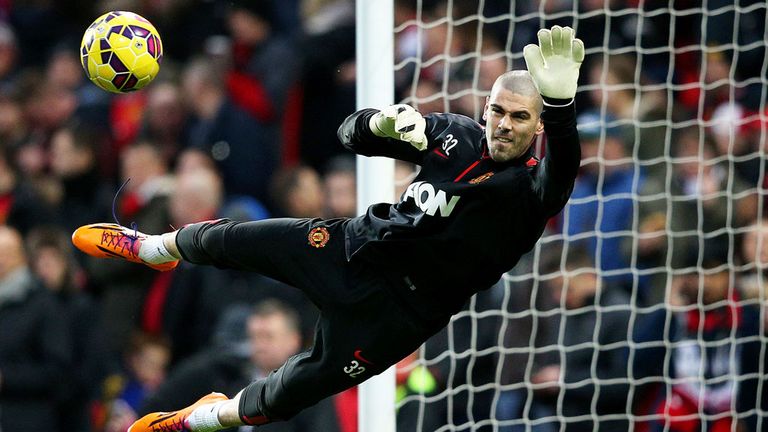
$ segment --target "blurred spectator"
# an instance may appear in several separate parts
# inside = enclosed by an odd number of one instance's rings
[[[638,64],[636,58],[630,54],[599,56],[586,71],[592,88],[589,95],[596,111],[605,112],[606,119],[621,126],[622,137],[626,155],[637,159],[632,161],[640,166],[644,174],[662,178],[666,175],[668,154],[666,133],[669,128],[666,97],[662,90],[648,90],[650,82],[642,72],[636,79]]]
[[[421,12],[421,27],[420,38],[405,38],[398,47],[398,52],[394,62],[402,61],[407,58],[413,58],[416,64],[414,65],[416,69],[413,73],[421,79],[431,79],[442,84],[443,78],[451,76],[451,68],[453,64],[448,60],[459,57],[464,53],[471,50],[465,45],[466,40],[460,36],[466,36],[466,32],[454,36],[451,31],[452,23],[444,18],[449,15],[447,2],[438,1],[431,7],[424,7]],[[410,79],[406,84],[410,85]]]
[[[303,34],[297,45],[302,61],[299,96],[301,100],[296,107],[289,106],[284,130],[286,130],[284,156],[284,163],[302,162],[319,171],[323,170],[330,159],[345,152],[336,135],[337,129],[348,113],[355,110],[356,81],[355,52],[355,11],[354,2],[349,0],[302,0],[302,24]],[[299,114],[290,117],[294,108],[300,108]],[[292,129],[299,130],[298,134],[287,134]]]
[[[50,156],[50,171],[61,190],[56,203],[56,212],[61,226],[71,232],[80,226],[91,223],[95,220],[104,220],[110,213],[113,190],[112,185],[107,183],[99,171],[97,156],[99,141],[93,129],[81,123],[73,123],[55,132],[51,139]]]
[[[765,281],[768,280],[768,221],[765,217],[761,219],[757,219],[747,226],[741,238],[739,251],[741,270],[739,277],[741,281],[742,293],[746,299],[761,299],[768,293],[765,289]]]
[[[216,269],[182,262],[173,272],[154,272],[143,301],[140,326],[146,333],[166,335],[172,344],[172,364],[175,365],[204,349],[214,336],[214,325],[231,305],[244,302],[253,303],[268,297],[277,298],[302,312],[302,329],[310,335],[317,312],[299,291],[255,273]],[[231,211],[232,207],[222,208],[223,192],[221,179],[216,172],[203,166],[193,168],[188,162],[183,169],[178,170],[176,184],[169,199],[170,224],[177,226],[223,216],[222,211]],[[189,316],[195,316],[191,322]]]
[[[168,205],[169,195],[173,187],[173,178],[168,170],[167,163],[156,146],[149,142],[138,142],[125,149],[120,159],[122,179],[128,181],[117,198],[116,218],[130,225],[134,224],[137,230],[149,233],[163,232],[170,224]],[[132,333],[137,326],[144,297],[151,283],[158,273],[152,269],[137,267],[131,263],[114,260],[100,260],[88,259],[86,268],[94,286],[100,293],[101,311],[111,350],[119,353],[128,343]]]
[[[249,195],[263,202],[267,198],[269,181],[276,166],[279,144],[276,128],[255,120],[253,116],[234,104],[227,95],[222,73],[218,66],[201,57],[188,63],[183,73],[183,86],[185,98],[196,118],[190,129],[191,145],[209,154],[216,163],[222,175],[227,195]]]
[[[676,24],[680,28],[687,29],[685,18],[671,13],[667,3],[659,1],[648,1],[629,11],[630,3],[624,0],[579,0],[578,5],[579,17],[575,24],[582,39],[587,47],[602,47],[594,52],[596,57],[605,56],[610,52],[610,59],[623,56],[617,50],[637,52],[642,64],[643,74],[649,77],[655,82],[665,82],[670,66],[670,57],[665,50],[670,44],[670,38],[667,29]],[[571,16],[564,14],[548,22],[547,26],[556,23],[563,25],[572,25]],[[682,35],[688,36],[690,32],[678,31],[672,33],[675,40],[671,42],[676,44]],[[572,7],[572,1],[559,2],[569,11]],[[592,56],[588,55],[585,61],[585,66],[591,64]],[[615,13],[622,10],[629,13]],[[682,4],[679,8],[686,8]],[[547,1],[547,10],[550,6]]]
[[[337,156],[330,160],[326,167],[323,177],[324,191],[326,209],[325,213],[325,217],[329,218],[346,217],[353,217],[357,215],[356,163],[355,157],[345,156]]]
[[[9,9],[7,18],[15,30],[18,42],[18,53],[20,65],[24,67],[33,67],[44,63],[52,43],[63,41],[78,42],[81,34],[77,34],[85,27],[75,26],[75,20],[78,14],[93,6],[93,2],[88,2],[86,8],[85,0],[75,0],[65,5],[58,2],[42,0],[44,1],[18,2],[13,2]],[[86,25],[85,20],[78,24]]]
[[[759,307],[742,302],[738,279],[734,278],[728,265],[728,251],[721,244],[704,242],[704,250],[689,248],[688,267],[695,270],[676,276],[670,285],[667,308],[654,310],[641,318],[633,330],[633,342],[638,344],[633,354],[633,377],[647,383],[636,397],[636,414],[650,417],[637,428],[641,431],[666,430],[673,432],[685,432],[695,430],[756,430],[755,401],[766,400],[756,392],[760,386],[757,373],[761,368]]]
[[[144,402],[155,393],[165,380],[170,359],[170,347],[168,342],[163,338],[136,332],[132,337],[130,342],[124,350],[124,368],[121,373],[108,377],[104,383],[107,394],[102,407],[105,411],[104,432],[123,432],[137,419],[137,412]]]
[[[213,219],[218,216],[219,210],[223,202],[224,193],[221,178],[215,170],[203,168],[178,174],[169,200],[170,208],[170,215],[173,226],[181,227],[187,224]]]
[[[412,104],[420,113],[424,115],[432,113],[449,112],[448,100],[440,85],[433,80],[424,78],[419,80],[414,91]]]
[[[499,427],[499,432],[521,432],[527,430],[524,421],[539,419],[552,415],[551,406],[536,398],[527,383],[530,379],[530,374],[545,365],[553,364],[557,359],[556,347],[548,344],[556,338],[558,329],[554,320],[546,314],[560,306],[559,302],[549,294],[546,279],[553,275],[546,272],[553,269],[553,262],[560,262],[562,247],[554,247],[552,243],[542,243],[538,261],[535,252],[530,252],[522,257],[514,269],[507,273],[509,280],[502,279],[494,289],[502,290],[501,308],[507,313],[501,321],[499,330],[502,334],[502,345],[503,351],[500,355],[501,373],[499,382],[503,388],[499,393],[495,416],[497,420],[507,423]],[[531,430],[535,432],[547,432],[552,430],[552,425],[548,423],[531,425]],[[530,363],[530,368],[520,366]],[[535,277],[534,273],[540,273],[541,277]]]
[[[625,414],[627,407],[629,385],[625,343],[630,322],[629,298],[623,291],[608,287],[590,259],[590,254],[578,249],[567,250],[564,262],[556,261],[548,272],[558,272],[548,284],[555,301],[567,312],[554,315],[555,322],[551,328],[559,328],[559,334],[549,342],[558,346],[560,361],[547,365],[542,365],[530,378],[536,401],[550,405],[550,413],[566,420],[553,430],[566,431],[626,431],[629,426],[628,419],[619,417],[603,418],[615,414]]]
[[[739,177],[749,185],[758,185],[765,189],[768,183],[764,168],[765,160],[760,156],[767,141],[762,137],[768,124],[759,112],[750,112],[746,111],[743,118],[737,119],[738,127],[729,127],[728,134],[732,128],[734,133],[732,143],[729,135],[727,147],[729,151],[728,155],[734,155],[732,163]]]
[[[616,120],[612,117],[603,118],[596,112],[590,111],[579,115],[578,122],[582,152],[582,169],[576,181],[570,201],[562,213],[564,231],[575,246],[582,247],[596,263],[601,272],[608,272],[604,277],[604,282],[621,285],[629,292],[632,288],[632,278],[629,268],[629,257],[618,253],[623,240],[632,236],[632,221],[634,214],[633,198],[644,179],[626,153],[621,130],[612,123]]]
[[[170,161],[174,161],[178,158],[178,154],[188,145],[190,139],[189,132],[191,119],[183,99],[181,88],[176,84],[169,81],[155,83],[147,89],[147,101],[145,110],[142,116],[142,126],[139,134],[141,138],[149,140],[157,144],[165,158]]]
[[[169,171],[168,162],[164,157],[160,148],[150,141],[141,141],[132,145],[121,154],[121,179],[126,182],[119,201],[119,211],[121,219],[131,219],[140,216],[143,221],[142,228],[149,230],[148,225],[159,228],[167,226],[167,203],[168,197],[173,187],[173,177]]]
[[[166,336],[171,344],[171,362],[175,363],[201,349],[211,337],[213,326],[224,304],[223,299],[217,300],[217,295],[226,298],[227,283],[217,270],[184,262],[172,272],[153,272],[144,297],[140,318],[140,327],[145,333]],[[221,178],[212,169],[201,168],[194,170],[187,170],[177,175],[174,187],[169,197],[168,209],[171,226],[181,226],[195,222],[212,219],[218,216],[223,197]],[[195,320],[190,320],[189,316],[194,316]]]
[[[706,51],[694,53],[701,57],[691,62],[684,63],[680,69],[680,79],[682,86],[678,99],[681,103],[695,118],[703,120],[710,120],[715,110],[723,104],[737,105],[741,107],[740,101],[743,97],[744,87],[734,86],[735,82],[731,79],[733,60],[733,52],[722,47],[712,47]]]
[[[111,140],[111,146],[110,153],[115,154],[119,154],[128,146],[138,140],[140,131],[143,113],[146,108],[148,91],[138,91],[124,94],[119,97],[112,98],[108,112],[109,114],[109,129]],[[104,165],[111,162],[108,172],[113,176],[119,169],[114,159],[104,161]]]
[[[296,141],[297,131],[301,124],[296,119],[301,102],[298,84],[301,58],[293,40],[279,31],[280,19],[287,16],[278,16],[278,11],[289,9],[285,2],[266,1],[236,0],[228,3],[229,9],[226,18],[226,22],[232,41],[231,65],[226,76],[226,84],[229,97],[235,105],[249,113],[258,123],[261,128],[268,130],[271,140],[264,139],[263,145],[273,145],[271,156],[278,161],[286,159],[286,140]],[[296,163],[295,157],[287,163]],[[256,198],[264,199],[263,195]]]
[[[175,367],[166,381],[142,407],[141,413],[166,410],[172,407],[190,403],[210,392],[211,387],[231,396],[253,380],[275,372],[289,357],[298,353],[303,347],[299,314],[295,310],[278,300],[266,298],[247,311],[244,318],[238,309],[229,309],[235,313],[233,322],[222,321],[231,333],[222,339],[228,343],[221,345],[215,345]],[[321,430],[330,432],[339,431],[333,399],[327,399],[288,421],[259,427],[257,431],[290,431]]]
[[[508,63],[506,58],[497,54],[504,50],[501,45],[490,37],[484,37],[479,48],[479,57],[471,61],[460,62],[456,66],[448,86],[448,92],[452,95],[461,96],[451,101],[450,112],[454,112],[464,114],[477,120],[482,116],[485,103],[496,78],[508,70]],[[471,92],[466,91],[471,88]]]
[[[49,56],[45,71],[45,81],[53,87],[59,87],[73,91],[77,101],[77,105],[73,114],[83,121],[88,123],[95,131],[106,132],[104,125],[108,123],[109,107],[111,99],[110,94],[93,85],[84,73],[78,54],[78,47],[73,43],[61,43],[53,48]]]
[[[283,216],[294,217],[320,217],[323,213],[325,202],[323,186],[319,175],[313,168],[302,165],[284,168],[277,172],[273,180],[271,192],[275,207]]]
[[[211,157],[209,154],[197,148],[192,147],[184,150],[179,154],[176,162],[175,171],[178,175],[183,175],[195,172],[198,170],[218,172],[215,161]]]
[[[709,124],[708,134],[712,139],[719,155],[725,155],[742,156],[754,150],[748,147],[750,141],[743,139],[739,139],[739,135],[747,133],[743,118],[748,115],[745,109],[740,104],[729,102],[723,102],[713,109]]]
[[[0,224],[5,224],[25,234],[35,226],[52,223],[54,219],[53,210],[45,201],[37,189],[19,173],[13,162],[12,152],[7,147],[0,145]]]
[[[227,24],[233,43],[233,68],[227,76],[227,84],[230,96],[235,103],[245,109],[261,123],[281,120],[290,87],[294,85],[297,79],[296,73],[299,69],[294,47],[288,39],[275,32],[275,8],[272,1],[235,0],[230,3],[231,7],[227,16]]]
[[[4,21],[0,21],[0,93],[6,95],[14,90],[15,82],[17,75],[17,63],[18,49],[16,36],[13,27]]]
[[[414,378],[418,380],[415,392],[428,390],[431,385],[427,386],[430,376],[435,379],[433,394],[425,403],[417,399],[403,405],[406,413],[397,420],[399,425],[406,425],[403,430],[417,430],[419,418],[406,418],[408,412],[418,412],[425,426],[431,424],[471,425],[478,419],[493,418],[492,406],[497,393],[497,385],[486,386],[482,383],[496,382],[498,371],[499,330],[501,322],[497,309],[503,296],[503,285],[499,284],[487,290],[481,291],[463,305],[463,309],[453,317],[449,325],[428,339],[420,350],[424,365],[429,365],[428,375],[416,373]],[[472,387],[473,391],[454,390]],[[423,406],[417,408],[417,402]]]
[[[36,146],[46,149],[51,135],[54,131],[66,124],[76,112],[78,105],[78,100],[75,93],[72,89],[47,82],[44,77],[34,72],[30,72],[23,77],[19,87],[19,96],[23,105],[25,118],[28,123],[30,133],[24,146]],[[31,173],[38,173],[45,165],[47,161],[43,159],[43,167],[30,164],[20,164],[24,167],[29,169]]]
[[[354,2],[350,0],[301,0],[301,9],[303,29],[306,34],[315,35],[326,33],[353,23],[355,16]]]
[[[14,98],[0,94],[0,142],[7,148],[14,148],[21,144],[27,133],[27,126],[23,115],[23,111],[19,102]]]
[[[207,1],[165,0],[164,1],[102,0],[102,5],[100,9],[104,12],[111,10],[132,10],[140,13],[154,24],[161,34],[164,51],[163,70],[169,65],[169,61],[182,63],[200,52],[200,47],[204,46],[207,39],[213,35],[226,33],[225,19],[230,2],[221,0]]]
[[[635,245],[634,239],[624,239],[623,249],[626,256],[637,255],[639,268],[649,270],[650,277],[642,287],[641,300],[653,305],[663,299],[668,277],[668,262],[674,270],[682,268],[692,247],[698,246],[701,237],[727,244],[729,235],[723,231],[723,227],[740,227],[752,221],[757,213],[757,196],[746,192],[750,189],[729,169],[728,164],[718,160],[715,146],[708,135],[701,136],[702,130],[696,127],[679,130],[675,136],[676,145],[673,150],[673,170],[670,180],[651,179],[639,189],[638,216],[638,227],[639,235]]]
[[[83,291],[83,274],[74,259],[69,233],[56,228],[34,228],[27,237],[27,247],[31,269],[44,287],[52,293],[56,301],[57,315],[61,316],[65,328],[72,340],[72,366],[69,373],[64,376],[67,380],[59,408],[61,430],[80,431],[89,431],[90,402],[97,400],[100,383],[107,375],[113,359],[107,357],[106,343],[96,303],[92,297]]]
[[[224,202],[221,210],[219,216],[241,221],[256,220],[260,220],[269,217],[269,212],[265,206],[258,200],[248,195],[230,195],[223,198]],[[214,160],[208,154],[197,148],[189,148],[181,152],[177,160],[176,172],[180,176],[184,175],[190,172],[194,172],[199,169],[203,171],[214,171],[218,173],[218,170]]]
[[[273,16],[274,28],[276,32],[291,39],[295,39],[301,31],[300,12],[300,8],[301,0],[270,0],[274,9]]]
[[[0,318],[0,398],[0,430],[24,432],[43,431],[64,431],[70,429],[59,423],[58,403],[66,390],[71,362],[72,344],[63,316],[59,313],[55,298],[51,292],[43,288],[33,276],[25,255],[22,238],[18,231],[6,226],[0,226]]]

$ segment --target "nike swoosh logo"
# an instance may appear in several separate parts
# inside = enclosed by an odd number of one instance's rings
[[[169,419],[175,416],[177,412],[171,412],[173,413],[168,413],[164,415],[163,415],[150,423],[149,426],[153,426],[164,421]]]
[[[354,352],[354,357],[358,360],[370,365],[375,365],[372,362],[364,358],[361,354],[362,350],[359,350],[359,349]]]

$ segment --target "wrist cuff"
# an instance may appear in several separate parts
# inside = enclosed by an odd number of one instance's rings
[[[375,136],[382,137],[387,137],[387,134],[380,130],[378,126],[378,120],[380,116],[380,112],[377,113],[370,117],[368,124],[370,130]]]
[[[542,95],[543,101],[545,106],[556,107],[564,107],[573,104],[575,99],[574,98],[566,99],[553,98]]]

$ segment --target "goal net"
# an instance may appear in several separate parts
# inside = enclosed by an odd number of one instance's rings
[[[765,0],[719,1],[584,0],[580,1],[401,0],[395,5],[395,82],[398,102],[413,104],[423,113],[446,111],[462,113],[479,121],[494,78],[506,70],[523,68],[522,47],[536,41],[536,30],[554,25],[571,25],[587,47],[576,100],[583,155],[581,172],[569,204],[551,223],[538,245],[494,287],[475,296],[449,326],[398,367],[398,431],[560,431],[564,430],[707,431],[765,431],[767,391],[765,283],[768,264],[768,226],[763,208],[766,181],[764,157],[768,134],[765,104],[768,63]],[[407,183],[410,167],[400,166],[395,177]],[[535,144],[543,156],[546,138]]]

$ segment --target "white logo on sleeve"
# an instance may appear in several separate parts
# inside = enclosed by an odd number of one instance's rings
[[[447,134],[444,141],[442,145],[442,148],[447,156],[450,156],[450,150],[458,144],[458,139],[454,138],[453,134]]]
[[[419,209],[420,209],[426,214],[430,216],[438,215],[442,217],[449,217],[459,200],[461,196],[451,196],[450,199],[443,190],[436,190],[432,184],[424,182],[416,182],[409,185],[404,195],[404,200],[412,198]]]

